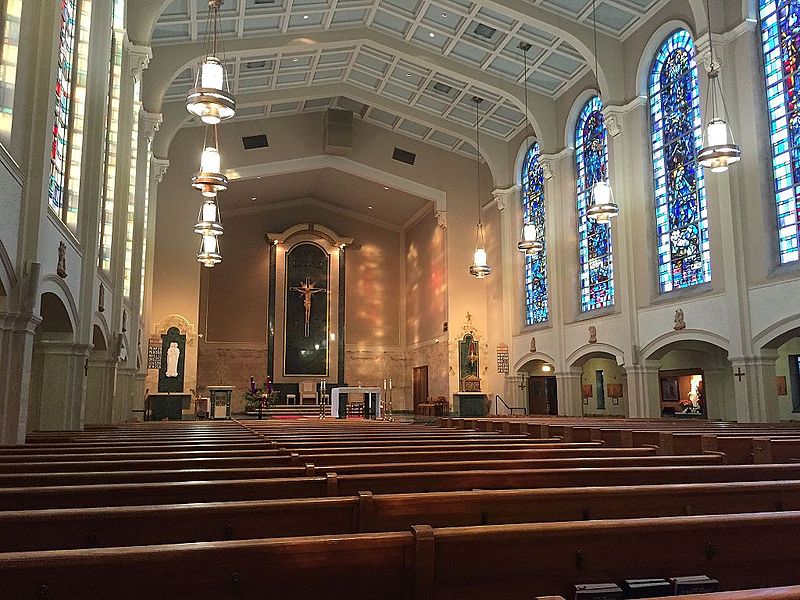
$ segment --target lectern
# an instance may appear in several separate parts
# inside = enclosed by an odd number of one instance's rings
[[[231,401],[233,386],[209,386],[208,390],[210,398],[210,419],[231,419]]]

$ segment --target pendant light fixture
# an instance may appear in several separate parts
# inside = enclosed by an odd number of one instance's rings
[[[197,255],[197,260],[205,266],[210,268],[221,262],[222,258],[220,253],[219,240],[219,236],[211,234],[203,234],[201,237],[200,249]]]
[[[586,217],[599,223],[609,223],[611,218],[618,216],[620,211],[619,207],[615,202],[612,188],[607,178],[604,180],[598,180],[592,187],[589,203],[586,210]],[[596,11],[596,0],[592,0],[592,16],[593,24],[595,75],[598,87],[598,97],[600,94],[598,59],[597,34]]]
[[[713,37],[711,29],[710,12],[710,0],[705,2],[708,27],[710,62],[708,73],[708,87],[704,114],[709,115],[705,131],[704,147],[697,154],[698,161],[704,168],[708,168],[713,172],[718,173],[727,171],[729,166],[739,161],[741,157],[740,147],[735,143],[729,124],[728,117],[721,84],[719,79],[720,69],[714,58]]]
[[[208,198],[214,198],[219,191],[223,191],[227,189],[228,179],[221,171],[221,158],[218,148],[217,129],[216,125],[206,126],[206,131],[201,158],[201,164],[199,172],[192,177],[192,186],[201,191],[202,195]]]
[[[533,221],[525,220],[523,224],[522,233],[520,240],[517,245],[518,250],[528,255],[535,255],[542,251],[544,247],[543,243],[539,238],[539,233]],[[522,52],[524,68],[524,82],[523,80],[526,127],[528,122],[528,90],[527,85],[528,77],[527,52],[532,46],[528,42],[521,41],[517,46]]]
[[[224,50],[221,49],[222,41],[219,12],[223,0],[209,0],[204,43],[205,47],[205,54],[197,73],[194,88],[190,90],[186,98],[186,107],[189,113],[200,118],[204,123],[214,125],[235,115],[235,100],[230,92],[225,69],[223,64]]]
[[[215,198],[207,198],[201,207],[195,227],[194,232],[201,235],[207,235],[218,236],[223,234],[223,227],[220,220],[219,213],[219,209]]]
[[[478,217],[476,237],[476,245],[473,262],[469,269],[469,273],[473,276],[480,279],[488,276],[491,272],[491,268],[487,263],[487,254],[485,248],[485,242],[481,217],[481,207],[480,155],[479,122],[480,117],[479,108],[483,99],[473,95],[472,99],[476,106],[476,144],[477,158],[476,163],[477,183]]]

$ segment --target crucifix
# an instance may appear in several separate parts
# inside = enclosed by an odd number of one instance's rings
[[[741,367],[737,367],[737,371],[733,375],[737,378],[738,382],[741,382],[743,377],[747,374],[741,370]]]
[[[298,286],[290,288],[290,290],[298,292],[303,298],[303,303],[305,316],[304,329],[304,337],[310,337],[310,326],[311,304],[313,294],[328,291],[324,288],[317,288],[315,283],[311,282],[310,278],[306,277],[305,281]]]

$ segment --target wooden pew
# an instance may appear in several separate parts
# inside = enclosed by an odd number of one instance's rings
[[[691,594],[679,596],[683,600],[797,600],[800,596],[800,586],[788,586],[784,587],[779,587],[763,588],[735,591],[720,592],[701,594]],[[535,600],[566,600],[563,596],[539,596]],[[674,599],[675,596],[654,598],[653,600],[663,600]]]
[[[671,483],[712,483],[716,482],[800,480],[800,464],[775,465],[723,465],[636,467],[580,469],[484,470],[441,472],[416,472],[340,475],[328,472],[324,477],[313,477],[156,483],[0,488],[0,510],[16,510],[162,504],[354,495],[363,489],[377,494],[398,493],[440,492],[479,489],[510,489],[560,487],[651,485]]]
[[[122,600],[147,597],[216,600],[222,598],[343,599],[486,600],[514,600],[535,595],[568,595],[575,583],[610,581],[626,578],[679,576],[704,573],[720,581],[723,587],[737,589],[796,584],[795,552],[800,532],[800,512],[735,515],[445,528],[417,525],[407,532],[320,536],[84,550],[65,550],[0,554],[5,599],[54,598],[112,598]],[[741,540],[759,539],[758,553]],[[620,559],[619,549],[623,547],[636,561]]]
[[[374,495],[368,491],[350,497],[87,508],[0,512],[0,552],[140,545],[328,534],[400,531],[422,522],[439,527],[535,522],[576,521],[594,519],[632,518],[800,510],[800,486],[796,480],[770,482],[660,485],[623,487],[551,488],[531,490],[468,491],[439,493]]]

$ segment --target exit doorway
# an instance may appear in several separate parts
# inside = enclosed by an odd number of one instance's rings
[[[428,394],[428,365],[414,367],[412,373],[412,385],[413,405],[414,413],[418,415],[418,405],[427,402]]]
[[[529,376],[528,381],[528,414],[533,415],[558,415],[557,387],[556,377],[552,376]]]

